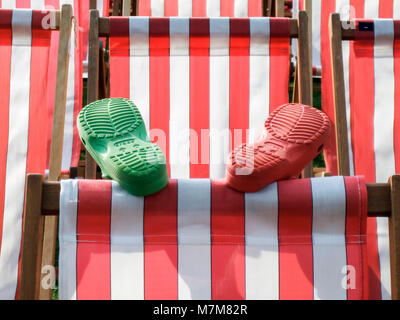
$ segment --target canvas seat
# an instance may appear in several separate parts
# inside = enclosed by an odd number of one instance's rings
[[[52,133],[54,141],[62,145],[63,133],[63,119],[61,115],[65,113],[67,88],[65,86],[68,67],[68,40],[71,33],[72,11],[71,6],[64,6],[60,17],[60,11],[41,11],[26,9],[18,9],[14,10],[0,9],[0,59],[2,75],[0,79],[1,101],[1,127],[0,194],[0,299],[13,299],[19,294],[20,262],[23,222],[25,186],[26,174],[33,173],[45,174],[47,149],[46,132],[48,126],[47,115],[48,110],[47,105],[49,53],[51,49],[51,37],[54,30],[59,30],[61,40],[58,53],[58,71],[57,80],[54,86],[57,98],[54,103],[54,112],[61,117],[53,127]],[[59,176],[61,171],[61,148],[51,150],[51,176]]]
[[[271,111],[288,101],[290,38],[299,37],[302,46],[306,48],[307,36],[302,32],[307,21],[304,14],[299,22],[294,19],[254,18],[168,18],[126,17],[98,18],[93,11],[93,25],[98,25],[98,30],[93,30],[92,43],[98,43],[98,36],[110,36],[110,96],[131,99],[139,107],[151,138],[157,142],[166,155],[170,178],[220,178],[224,177],[226,156],[233,147],[243,142],[254,141]],[[89,102],[97,100],[98,62],[94,53],[92,63],[94,72],[89,77]],[[311,90],[305,87],[301,95],[302,102],[308,104]],[[93,172],[87,178],[96,177],[92,167],[86,173]],[[304,59],[303,69],[307,69],[307,59]],[[306,49],[301,52],[306,55]]]
[[[398,278],[398,232],[398,195],[400,183],[399,176],[392,177],[389,184],[366,184],[361,177],[338,177],[289,180],[271,184],[260,192],[247,194],[237,192],[229,188],[220,180],[198,179],[172,179],[167,187],[159,193],[144,198],[130,195],[115,182],[104,180],[64,180],[60,183],[43,182],[41,175],[29,175],[28,181],[27,216],[26,227],[31,239],[24,241],[23,277],[24,298],[33,299],[38,282],[36,259],[41,256],[40,234],[36,229],[42,215],[60,215],[59,299],[366,299],[368,295],[365,231],[367,216],[391,216],[392,228],[392,272],[394,285]]]

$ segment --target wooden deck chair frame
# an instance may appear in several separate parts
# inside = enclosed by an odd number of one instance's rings
[[[135,16],[137,13],[138,4],[140,0],[114,0],[113,12],[113,16],[119,16],[117,15],[127,16],[131,16],[129,15]],[[263,7],[262,10],[263,16],[283,16],[284,8],[284,0],[276,0],[280,2],[275,6],[273,0],[263,0],[262,3]],[[120,7],[122,3],[122,8]]]
[[[69,40],[71,35],[72,29],[73,13],[72,6],[68,5],[63,5],[61,11],[55,11],[55,28],[51,30],[59,30],[60,37],[58,53],[55,99],[53,121],[50,155],[49,172],[47,181],[52,182],[58,181],[61,175],[62,157],[62,150],[64,134],[64,127],[66,104],[68,74],[69,58]],[[42,250],[47,250],[55,245],[57,230],[57,221],[56,217],[49,217],[46,219],[42,219],[40,227],[37,231],[43,235]]]
[[[64,127],[66,104],[68,74],[69,58],[69,40],[71,36],[72,29],[73,11],[72,6],[68,5],[63,5],[61,11],[56,14],[56,24],[60,34],[57,68],[56,85],[55,100],[53,120],[53,127],[51,143],[48,181],[58,181],[61,175],[62,155],[62,150],[64,134]],[[47,217],[42,223],[41,230],[43,230],[43,251],[51,250],[56,247],[57,231],[58,220],[57,217]],[[45,264],[49,264],[53,265],[54,261],[52,256],[45,256],[43,260]],[[46,292],[41,292],[42,295],[46,295]]]
[[[21,288],[20,293],[21,299],[37,299],[40,283],[40,265],[42,254],[42,234],[40,231],[41,221],[47,216],[51,216],[55,217],[59,215],[59,209],[60,183],[55,181],[45,181],[41,175],[33,174],[28,176],[25,207],[26,212],[24,230],[24,239],[22,257]],[[392,280],[392,299],[400,299],[400,175],[396,175],[391,177],[388,183],[380,184],[367,184],[368,200],[368,217],[389,217],[390,235],[391,272]]]
[[[350,165],[348,137],[345,93],[344,76],[343,65],[342,42],[344,40],[355,40],[355,29],[343,29],[339,14],[332,14],[329,23],[329,29],[331,48],[332,75],[334,92],[335,127],[336,135],[337,153],[338,173],[341,175],[350,176]]]
[[[299,73],[301,76],[299,79],[299,98],[300,102],[307,105],[311,104],[311,73],[302,70],[311,70],[309,55],[309,44],[308,21],[307,12],[299,12],[298,19],[291,19],[290,22],[291,37],[298,39]],[[99,37],[109,37],[109,18],[99,18],[99,14],[97,10],[91,10],[90,15],[89,47],[88,78],[88,87],[87,102],[90,103],[98,100],[99,64]],[[96,179],[96,163],[90,155],[86,152],[87,158],[86,157],[85,179]],[[310,173],[303,174],[306,177],[312,177],[312,168]]]

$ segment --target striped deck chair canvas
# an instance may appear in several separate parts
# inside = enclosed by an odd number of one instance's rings
[[[312,0],[312,48],[313,66],[321,72],[322,80],[322,88],[321,92],[322,96],[322,107],[332,120],[334,120],[334,111],[332,93],[331,68],[329,36],[329,18],[331,13],[340,13],[342,20],[348,20],[354,18],[366,18],[370,19],[377,18],[396,18],[400,17],[400,0]],[[337,174],[336,146],[336,142],[333,134],[329,143],[324,149],[324,153],[327,171]],[[304,9],[304,0],[293,0],[293,16],[295,17],[299,9]]]
[[[82,76],[83,70],[81,54],[81,37],[79,32],[73,32],[71,36],[71,43],[75,45],[75,50],[70,50],[70,61],[75,63],[69,63],[66,113],[65,116],[63,150],[62,170],[67,171],[72,167],[77,167],[79,159],[81,144],[76,125],[76,118],[82,106],[83,89],[82,82]],[[59,36],[59,32],[53,32],[52,35],[50,51],[48,77],[48,90],[47,101],[49,109],[48,116],[49,120],[47,137],[48,141],[47,156],[47,169],[49,168],[51,137],[55,96],[55,89],[57,66],[57,55]],[[0,8],[8,9],[21,8],[29,8],[37,10],[48,9],[59,10],[63,4],[68,4],[73,5],[76,21],[79,21],[79,0],[0,0]]]
[[[230,189],[221,180],[193,179],[170,180],[169,185],[159,193],[144,198],[130,195],[115,182],[94,180],[62,180],[61,185],[60,214],[59,299],[205,299],[237,300],[242,299],[364,299],[367,295],[365,248],[367,206],[366,186],[362,177],[333,177],[290,180],[274,183],[257,193],[245,194]]]
[[[368,182],[386,182],[390,175],[400,171],[400,156],[398,148],[399,126],[399,114],[397,104],[397,90],[394,86],[397,81],[396,53],[395,30],[393,26],[393,21],[377,22],[375,33],[365,33],[366,41],[342,41],[342,48],[344,75],[344,80],[349,151],[350,174],[364,175]],[[373,218],[368,220],[369,249],[371,274],[370,281],[370,289],[371,299],[390,299],[390,266],[388,228],[388,220],[384,218]],[[372,19],[375,17],[400,19],[400,1],[353,1],[351,17]],[[323,107],[330,116],[334,116],[333,88],[330,52],[323,50],[322,55]],[[332,140],[331,148],[327,151],[332,155],[337,150]],[[332,166],[337,166],[336,158],[328,157]],[[323,40],[328,44],[329,38],[327,29]]]
[[[47,113],[47,80],[51,35],[51,31],[42,29],[42,22],[48,16],[48,12],[25,10],[12,10],[0,9],[0,114],[0,211],[0,299],[15,299],[18,289],[20,251],[22,236],[23,215],[26,173],[39,173],[44,174],[46,167],[46,157],[47,143],[44,133],[48,128]]]
[[[226,157],[232,148],[246,141],[253,141],[262,131],[263,125],[270,112],[279,106],[288,102],[290,39],[290,20],[273,18],[179,18],[118,17],[110,19],[110,81],[111,97],[122,97],[130,99],[139,107],[152,140],[157,142],[166,155],[170,177],[175,178],[224,178]]]
[[[190,17],[258,17],[263,16],[263,0],[137,0],[137,15],[140,16],[165,17],[175,16]]]

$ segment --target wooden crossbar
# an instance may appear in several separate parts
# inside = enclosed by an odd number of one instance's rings
[[[99,17],[98,20],[98,33],[99,37],[106,37],[110,36],[110,18],[106,17]],[[299,36],[299,31],[298,20],[296,19],[290,19],[290,37],[293,38],[298,38]],[[201,18],[193,18],[196,19],[203,19]]]
[[[389,183],[385,183],[383,184],[367,184],[368,200],[368,217],[390,217],[391,213],[391,192]],[[45,216],[50,216],[59,215],[59,208],[60,182],[49,182],[47,181],[42,183],[41,214]]]

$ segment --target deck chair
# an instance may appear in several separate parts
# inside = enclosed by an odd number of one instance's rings
[[[0,9],[0,60],[2,75],[0,79],[1,113],[0,178],[0,241],[0,299],[13,299],[18,296],[20,275],[20,261],[22,238],[25,186],[26,174],[33,173],[39,173],[44,174],[46,167],[46,154],[47,150],[46,131],[48,123],[47,118],[47,79],[51,38],[53,30],[59,30],[60,36],[56,82],[54,110],[55,118],[52,131],[53,144],[50,155],[50,177],[59,176],[61,171],[62,149],[53,146],[62,146],[63,141],[64,123],[67,90],[66,85],[68,73],[68,40],[71,34],[72,16],[72,7],[63,5],[62,11],[40,11],[27,9],[15,10]]]
[[[399,147],[400,117],[400,111],[397,98],[400,86],[398,67],[399,54],[400,25],[398,21],[389,19],[357,20],[352,22],[353,28],[348,29],[343,27],[349,25],[349,21],[340,21],[339,14],[333,14],[331,23],[332,70],[336,128],[336,138],[338,150],[338,170],[341,175],[365,175],[367,182],[383,182],[391,175],[400,171],[400,151]],[[372,298],[390,299],[390,269],[388,229],[388,221],[384,219],[368,220],[370,266],[374,278],[370,279],[370,283]]]
[[[266,15],[268,7],[268,1],[258,0],[231,0],[227,1],[215,0],[203,0],[199,1],[187,0],[174,0],[170,1],[164,0],[136,0],[136,15],[141,16],[164,17],[180,16],[185,17],[258,17]]]
[[[335,13],[340,13],[343,21],[352,18],[400,18],[400,3],[396,0],[359,0],[355,1],[345,0],[314,0],[310,1],[311,5],[305,8],[308,0],[292,0],[293,12],[295,16],[298,9],[305,9],[312,18],[310,22],[312,26],[312,53],[313,65],[316,76],[321,76],[321,88],[322,108],[328,114],[332,121],[334,121],[334,112],[332,96],[332,86],[331,77],[329,33],[328,27],[330,14]],[[337,165],[335,137],[332,136],[329,144],[324,149],[324,156],[326,164],[326,169],[333,174],[338,174]]]
[[[38,266],[41,254],[41,235],[38,231],[39,222],[46,215],[60,215],[60,241],[58,282],[60,299],[278,299],[368,299],[368,289],[365,253],[366,220],[367,216],[390,216],[391,224],[392,298],[399,299],[400,191],[400,176],[394,176],[385,184],[365,184],[363,177],[336,177],[288,180],[274,183],[257,193],[245,194],[230,189],[220,180],[198,179],[183,179],[171,180],[166,188],[157,194],[143,198],[130,195],[114,182],[105,180],[65,180],[61,182],[44,182],[42,175],[29,175],[28,179],[26,209],[24,249],[22,263],[21,297],[35,300],[40,282]]]
[[[259,18],[239,19],[231,18],[154,18],[138,17],[98,18],[98,13],[92,10],[93,26],[90,41],[93,45],[93,59],[89,59],[89,67],[93,72],[89,73],[88,90],[89,101],[97,101],[98,61],[96,44],[99,36],[110,36],[110,83],[111,97],[123,97],[132,99],[138,106],[153,140],[157,139],[167,158],[169,174],[173,178],[220,178],[224,176],[226,155],[231,148],[246,141],[252,141],[257,135],[269,113],[280,105],[288,102],[290,38],[299,38],[301,56],[307,56],[307,34],[302,32],[307,29],[307,16],[301,12],[299,20]],[[301,95],[301,101],[308,105],[310,97],[310,88],[305,86]],[[87,161],[86,178],[95,178],[94,167]],[[302,68],[307,69],[307,59],[302,59]],[[251,137],[247,140],[246,135],[248,128]]]

